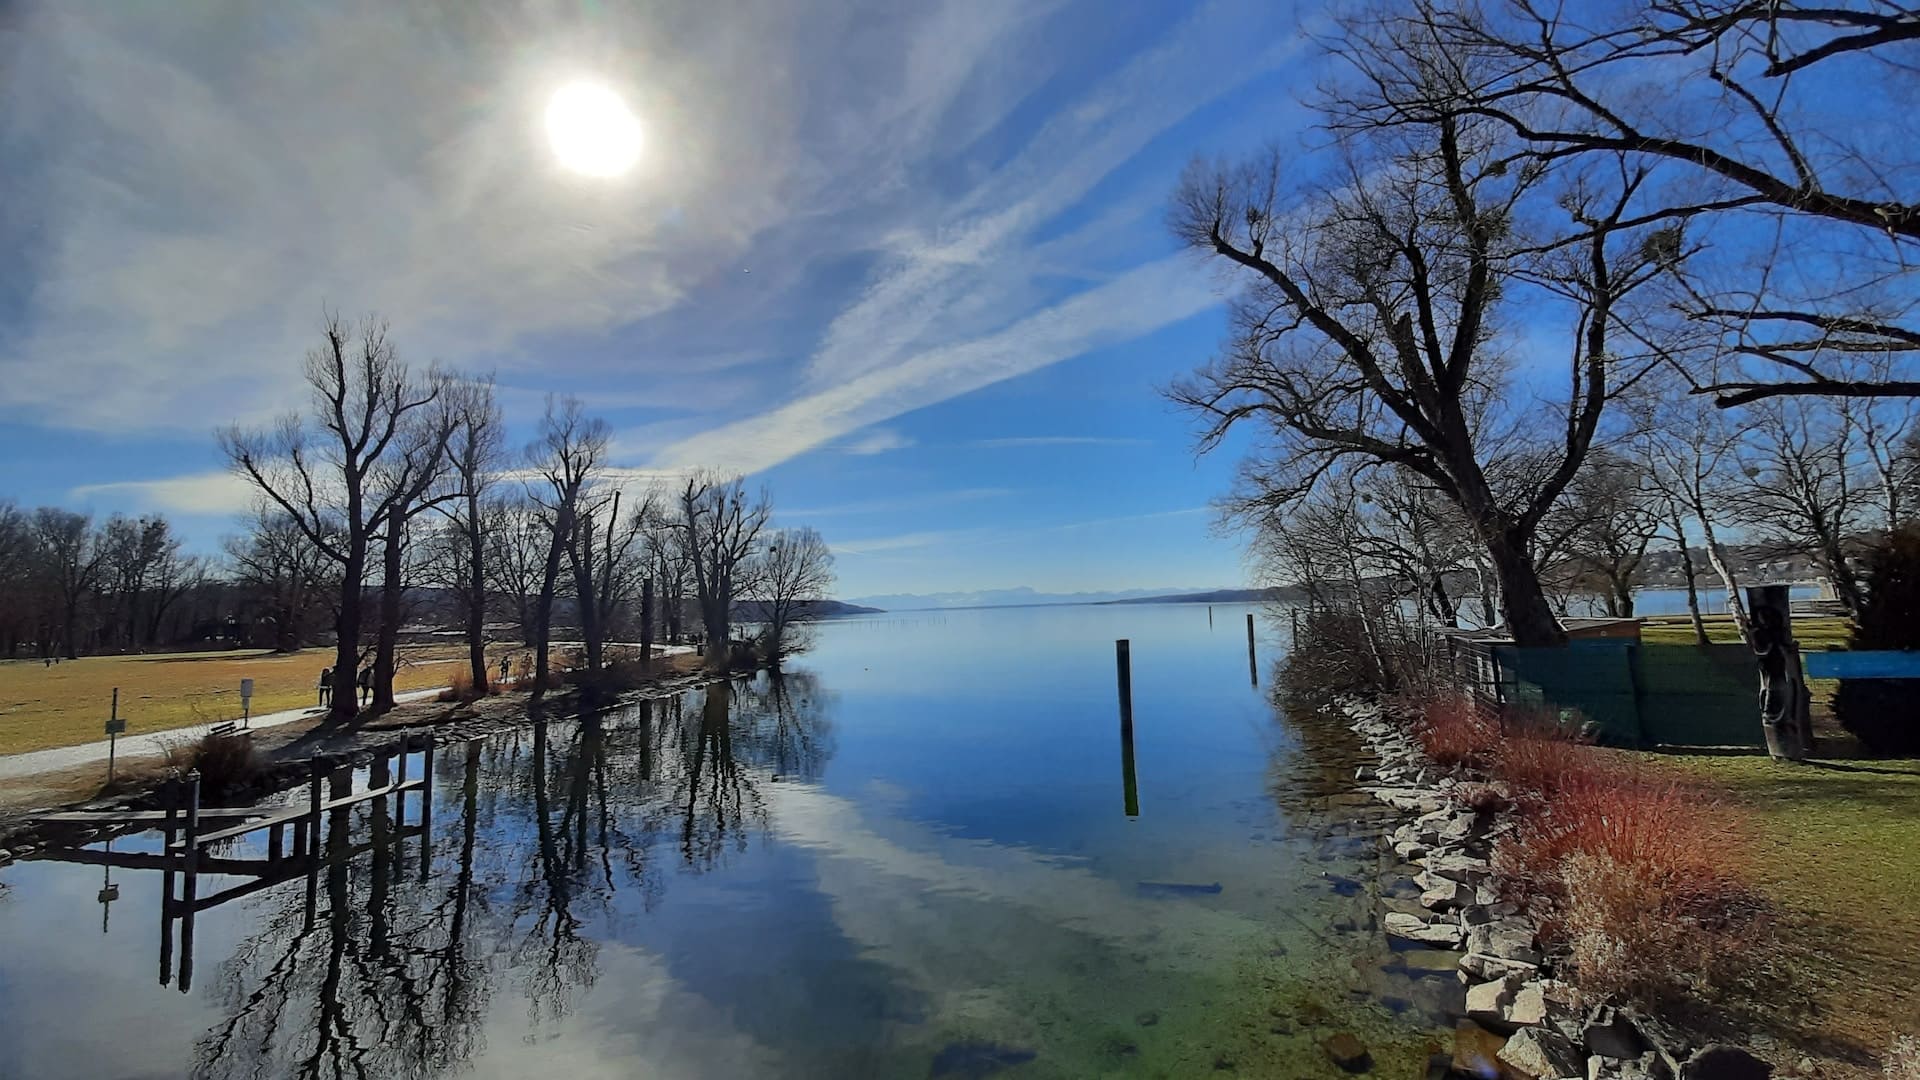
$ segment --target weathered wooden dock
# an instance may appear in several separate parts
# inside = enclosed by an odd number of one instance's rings
[[[402,739],[376,753],[368,765],[368,787],[353,792],[354,765],[314,772],[302,801],[231,809],[201,807],[201,779],[196,771],[170,788],[168,805],[162,810],[64,811],[40,816],[39,821],[161,832],[164,841],[161,852],[118,852],[81,847],[44,849],[36,858],[44,860],[164,873],[159,981],[165,986],[175,975],[182,993],[191,988],[194,918],[201,912],[304,876],[307,883],[305,920],[310,927],[315,917],[320,869],[373,852],[378,859],[402,852],[407,841],[419,837],[421,873],[430,866],[434,738],[430,735]],[[265,858],[232,857],[212,851],[263,830],[267,833]],[[370,838],[357,842],[349,835],[354,807],[371,807]],[[251,878],[206,896],[198,895],[201,874]],[[418,792],[415,820],[408,824],[408,794]],[[420,776],[408,777],[410,758],[420,754]],[[178,928],[178,963],[175,959],[176,924]],[[404,856],[397,861],[404,875]]]

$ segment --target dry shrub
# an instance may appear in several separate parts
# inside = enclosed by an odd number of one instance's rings
[[[1442,766],[1463,765],[1472,768],[1484,768],[1492,758],[1501,740],[1500,727],[1495,716],[1465,695],[1443,695],[1427,700],[1414,727],[1414,734],[1429,757]]]
[[[1695,984],[1715,981],[1736,957],[1750,955],[1751,937],[1762,925],[1761,908],[1737,873],[1744,846],[1723,805],[1692,787],[1619,766],[1569,773],[1545,801],[1521,816],[1516,832],[1500,841],[1495,861],[1508,882],[1544,911],[1543,934],[1565,945],[1582,991],[1596,999],[1615,994],[1649,1002],[1698,988]]]
[[[204,792],[216,793],[237,789],[252,781],[258,772],[258,762],[251,734],[242,732],[228,735],[205,735],[192,748],[192,767],[199,772]]]
[[[450,686],[439,694],[437,700],[446,701],[470,702],[480,697],[500,693],[499,688],[489,679],[476,693],[471,671],[465,666],[460,666],[450,678]]]
[[[1533,715],[1509,713],[1504,736],[1491,760],[1491,773],[1506,782],[1515,800],[1523,806],[1540,806],[1564,791],[1610,786],[1619,781],[1605,757],[1573,730]]]

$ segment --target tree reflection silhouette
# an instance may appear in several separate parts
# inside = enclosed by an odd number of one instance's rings
[[[213,990],[227,1017],[198,1040],[194,1073],[201,1077],[420,1077],[448,1072],[484,1053],[495,997],[511,986],[525,1003],[529,1033],[570,1014],[598,981],[600,944],[617,920],[655,910],[675,873],[704,874],[723,867],[772,825],[762,784],[817,779],[834,750],[826,700],[809,672],[711,684],[691,709],[683,699],[638,704],[582,720],[542,719],[521,730],[441,755],[436,764],[442,823],[458,810],[458,840],[422,856],[431,873],[408,876],[402,842],[392,835],[384,799],[368,804],[375,841],[370,859],[345,858],[351,823],[336,818],[329,831],[321,910],[310,917],[302,889],[281,887],[261,896],[255,929],[220,966]],[[447,805],[454,773],[459,772],[458,807]]]

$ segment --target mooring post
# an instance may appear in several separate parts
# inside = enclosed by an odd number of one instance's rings
[[[171,981],[173,952],[173,915],[175,884],[174,861],[168,857],[163,874],[162,931],[159,982],[163,987]],[[162,827],[163,835],[163,852],[171,854],[177,828],[179,805],[183,794],[178,778],[168,781],[165,793],[165,816]]]
[[[199,819],[201,776],[196,768],[187,774],[187,803],[185,811],[182,894],[180,904],[180,950],[177,985],[180,992],[187,993],[191,986],[193,955],[193,941],[197,892],[197,867],[199,852]]]
[[[1250,681],[1254,686],[1258,687],[1258,679],[1255,643],[1255,613],[1249,612],[1246,617],[1247,633],[1247,643],[1250,677]]]
[[[1137,817],[1139,812],[1134,747],[1130,668],[1130,639],[1118,639],[1116,643],[1116,658],[1123,774],[1124,809],[1128,816]]]
[[[421,830],[420,872],[423,879],[428,876],[431,868],[431,839],[435,736],[431,731],[425,735],[423,748],[421,801],[419,818]]]
[[[404,735],[400,739],[398,745],[396,778],[394,782],[396,788],[394,804],[395,808],[395,825],[396,829],[404,826],[405,814],[405,793],[404,789],[408,776],[408,757],[410,738]]]

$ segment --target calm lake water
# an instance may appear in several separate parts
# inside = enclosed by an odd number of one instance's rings
[[[1340,1030],[1360,1036],[1383,1076],[1418,1076],[1459,990],[1443,956],[1392,951],[1373,927],[1411,888],[1378,853],[1378,812],[1349,792],[1350,746],[1336,730],[1279,716],[1266,692],[1283,631],[1263,617],[1258,686],[1251,683],[1241,606],[1183,605],[1010,609],[873,616],[822,625],[818,645],[778,681],[763,676],[584,721],[556,721],[437,753],[430,846],[413,837],[338,856],[318,874],[311,910],[304,876],[209,909],[197,916],[189,991],[161,982],[160,872],[114,868],[118,900],[102,905],[103,868],[35,860],[0,870],[0,1077],[338,1076],[827,1077],[1340,1076],[1318,1044]],[[1115,637],[1131,638],[1138,815],[1126,813],[1113,655]],[[344,842],[363,846],[380,811],[361,806]],[[248,880],[201,874],[201,898]],[[115,851],[158,851],[151,834],[117,840]],[[264,838],[221,854],[261,857]]]

